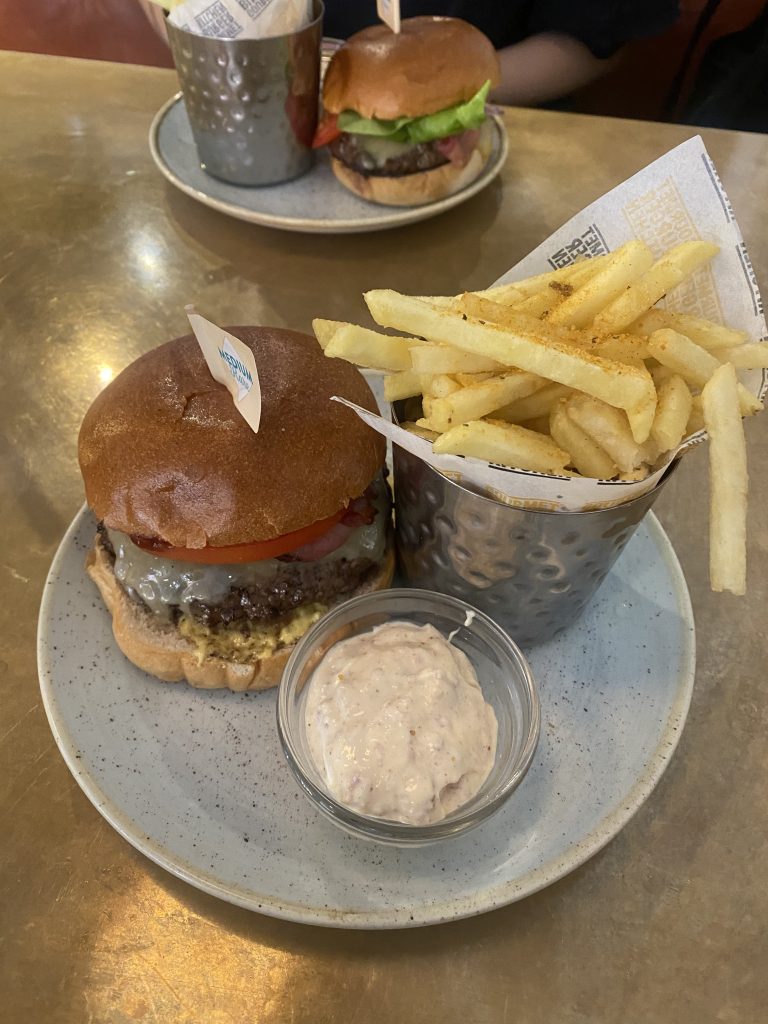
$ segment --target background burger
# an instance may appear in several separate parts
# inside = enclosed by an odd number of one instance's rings
[[[114,634],[122,651],[137,666],[164,680],[187,680],[195,686],[258,689],[277,684],[294,643],[327,608],[354,593],[388,586],[393,572],[387,488],[381,475],[386,442],[348,409],[329,399],[336,393],[375,411],[376,403],[363,377],[347,362],[326,358],[314,338],[275,328],[227,328],[254,351],[262,390],[262,417],[256,435],[237,410],[228,391],[211,377],[196,340],[190,334],[150,351],[128,366],[96,399],[84,418],[79,437],[79,458],[88,502],[100,523],[87,567],[113,617]]]
[[[492,149],[492,130],[484,112],[488,90],[500,80],[499,63],[492,43],[477,29],[458,18],[418,17],[402,21],[399,35],[381,23],[355,34],[332,57],[323,84],[324,116],[315,135],[315,146],[329,145],[334,173],[341,183],[365,199],[389,205],[415,205],[431,202],[462,189],[480,174]]]

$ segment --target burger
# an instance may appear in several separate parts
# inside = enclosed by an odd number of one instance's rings
[[[315,146],[329,145],[333,172],[342,184],[366,200],[396,206],[425,204],[459,191],[480,175],[492,151],[492,129],[484,111],[488,90],[500,81],[497,53],[485,35],[462,19],[424,16],[403,20],[399,34],[380,23],[353,35],[331,58],[323,83],[324,114],[315,136]]]
[[[255,434],[237,409],[228,390],[212,378],[196,340],[191,334],[156,348],[133,362],[98,395],[84,418],[79,437],[79,458],[88,503],[99,523],[86,566],[111,614],[115,638],[123,653],[140,668],[166,681],[185,680],[197,687],[254,690],[275,685],[296,642],[329,607],[354,594],[389,586],[394,571],[388,490],[382,474],[386,441],[331,396],[338,395],[376,412],[375,399],[359,371],[346,361],[326,358],[313,337],[277,328],[237,327],[227,329],[254,351],[263,404],[259,431]]]

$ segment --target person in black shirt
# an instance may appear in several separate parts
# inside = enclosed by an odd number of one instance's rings
[[[475,25],[489,37],[499,52],[503,80],[491,97],[497,102],[514,105],[535,105],[558,99],[597,78],[611,67],[614,54],[628,41],[658,34],[674,24],[679,14],[679,0],[502,0],[401,0],[401,16],[436,15],[459,17]],[[344,39],[378,20],[375,0],[325,0],[324,35]]]
[[[499,53],[503,81],[490,97],[497,102],[512,105],[537,105],[559,99],[599,77],[612,67],[612,58],[626,42],[659,34],[675,23],[679,13],[679,0],[401,0],[401,14],[403,18],[419,15],[435,15],[460,17],[481,29],[490,39]],[[376,0],[325,0],[324,36],[345,39],[361,29],[377,22]],[[163,12],[151,0],[138,0],[157,30],[164,37]]]

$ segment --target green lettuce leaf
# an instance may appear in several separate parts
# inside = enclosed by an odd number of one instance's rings
[[[353,110],[344,111],[338,115],[338,127],[342,132],[382,137],[398,142],[422,143],[460,133],[468,129],[478,128],[485,119],[485,103],[490,87],[490,81],[486,81],[479,91],[469,100],[429,115],[411,119],[381,120],[362,117]]]
[[[405,142],[409,141],[406,129],[413,119],[403,118],[389,121],[362,117],[353,110],[349,110],[339,113],[337,121],[338,127],[343,132],[388,138],[392,141]]]

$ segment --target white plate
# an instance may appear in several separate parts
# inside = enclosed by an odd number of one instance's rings
[[[344,927],[382,928],[429,924],[477,914],[522,898],[572,871],[610,841],[648,797],[673,754],[687,713],[694,678],[694,629],[686,585],[672,548],[653,515],[642,524],[580,622],[556,640],[529,653],[540,690],[543,725],[536,758],[520,788],[500,812],[466,837],[408,851],[374,845],[344,834],[313,809],[299,791],[282,756],[275,728],[275,691],[254,695],[197,691],[180,684],[160,683],[125,661],[111,638],[110,618],[82,567],[96,526],[86,509],[78,514],[59,548],[49,575],[40,614],[38,656],[43,701],[56,742],[80,786],[105,818],[134,846],[163,867],[201,889],[241,906],[295,921]]]
[[[486,187],[499,173],[507,157],[508,147],[507,134],[501,119],[492,114],[492,123],[495,129],[492,154],[483,172],[476,180],[454,195],[432,203],[415,207],[387,207],[366,202],[341,186],[334,177],[326,150],[319,151],[314,167],[304,176],[287,183],[260,187],[246,187],[228,184],[206,174],[201,168],[182,97],[180,92],[168,101],[157,113],[150,128],[149,142],[152,159],[167,180],[191,197],[221,212],[246,221],[290,231],[336,234],[381,230],[424,220],[461,204]]]

